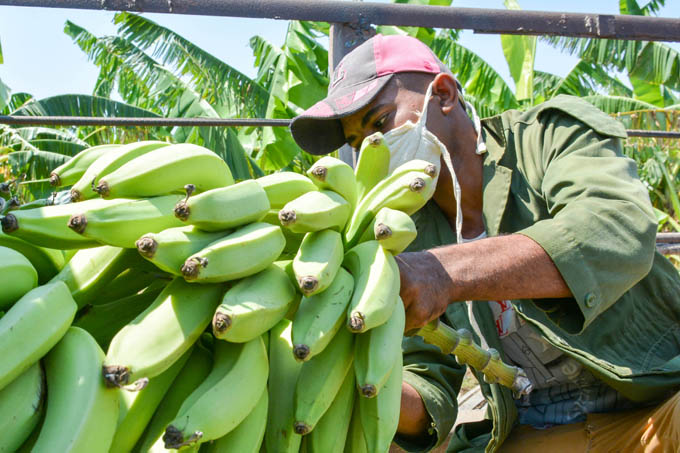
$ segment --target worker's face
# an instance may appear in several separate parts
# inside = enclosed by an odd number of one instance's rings
[[[425,90],[421,93],[409,90],[399,86],[393,78],[381,91],[373,101],[361,110],[347,117],[341,119],[342,124],[347,143],[355,149],[359,149],[364,138],[376,132],[385,133],[409,121],[416,123],[421,112],[425,95]]]

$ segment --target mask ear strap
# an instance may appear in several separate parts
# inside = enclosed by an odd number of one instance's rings
[[[476,110],[472,104],[464,100],[466,107],[473,122],[474,127],[477,134],[477,141],[476,154],[480,155],[487,151],[487,147],[483,140],[481,130],[481,122]],[[459,95],[464,99],[461,92],[459,90]]]

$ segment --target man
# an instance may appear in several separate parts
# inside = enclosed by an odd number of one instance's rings
[[[458,426],[448,451],[564,451],[680,451],[680,278],[671,264],[655,251],[656,221],[645,189],[637,177],[635,163],[621,155],[621,140],[627,136],[619,123],[580,99],[561,96],[525,112],[510,111],[481,122],[466,107],[456,79],[425,45],[410,37],[377,35],[344,57],[332,77],[328,97],[294,119],[290,130],[301,148],[313,154],[328,154],[347,142],[357,150],[364,137],[379,131],[394,145],[393,157],[434,155],[432,149],[441,149],[440,172],[433,200],[414,216],[419,233],[415,244],[398,257],[407,333],[438,317],[456,328],[469,328],[479,344],[499,350],[503,360],[524,367],[536,390],[528,397],[514,399],[509,389],[480,381],[488,403],[487,421]],[[397,441],[409,451],[427,451],[445,441],[457,414],[456,398],[465,369],[416,337],[404,340],[405,367],[401,413]],[[405,132],[429,152],[406,150],[389,131]]]

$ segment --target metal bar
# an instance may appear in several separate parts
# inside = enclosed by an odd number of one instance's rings
[[[657,244],[661,243],[666,244],[680,244],[680,233],[657,233],[656,240]]]
[[[662,254],[666,256],[673,255],[680,255],[680,244],[660,244],[662,245],[657,245],[657,250]]]
[[[40,125],[63,126],[123,126],[127,127],[138,126],[151,126],[172,127],[177,126],[200,127],[224,127],[247,126],[254,127],[258,126],[287,127],[291,124],[289,119],[241,118],[224,119],[220,118],[172,118],[150,117],[91,117],[69,116],[8,116],[0,115],[0,124],[17,125]],[[650,137],[676,139],[680,139],[680,132],[662,131],[628,130],[628,137]]]
[[[508,10],[361,2],[289,0],[62,0],[0,0],[0,5],[99,10],[108,10],[199,15],[317,21],[344,23],[364,22],[376,25],[390,25],[461,29],[469,29],[479,33],[488,33],[530,35],[550,35],[631,40],[668,41],[680,41],[680,19],[638,16]]]
[[[212,118],[173,118],[151,117],[92,117],[70,116],[6,116],[0,115],[0,124],[19,125],[40,125],[63,126],[163,126],[170,127],[177,126],[204,127],[261,126],[288,127],[290,123],[289,119],[236,118],[232,119]]]
[[[630,137],[642,137],[659,138],[680,139],[680,132],[668,131],[663,131],[641,130],[627,130],[627,135]]]

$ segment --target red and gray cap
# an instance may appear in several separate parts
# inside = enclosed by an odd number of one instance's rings
[[[332,76],[327,97],[293,119],[290,127],[293,138],[302,149],[316,155],[327,154],[341,147],[346,142],[340,119],[360,110],[371,102],[394,74],[404,72],[416,72],[436,74],[443,72],[451,73],[428,47],[420,41],[409,36],[393,35],[386,36],[378,34],[362,44],[345,56],[337,66]]]

